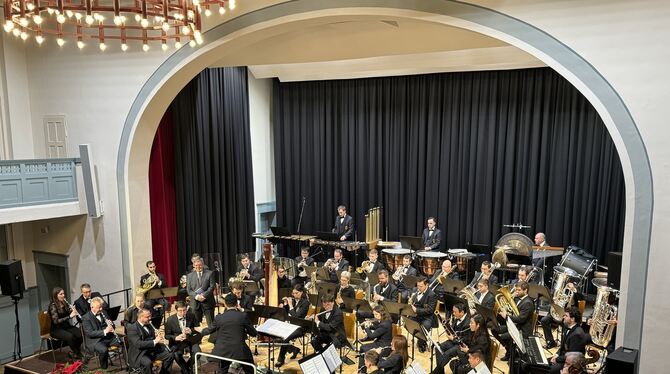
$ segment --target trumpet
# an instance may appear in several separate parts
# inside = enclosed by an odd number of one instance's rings
[[[340,263],[336,262],[335,261],[332,257],[325,262],[325,263],[323,267],[330,271],[335,271],[337,268],[339,264]]]
[[[407,266],[404,266],[397,268],[395,272],[393,273],[392,277],[396,282],[400,282],[405,275],[408,268]]]
[[[363,261],[361,266],[356,268],[356,272],[361,274],[365,272],[367,272],[367,268],[368,268],[371,262],[368,260],[364,260],[366,261]]]

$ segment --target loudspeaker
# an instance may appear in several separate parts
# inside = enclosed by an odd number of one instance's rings
[[[88,216],[94,218],[100,217],[103,213],[101,204],[99,200],[97,185],[96,181],[93,161],[91,149],[88,144],[80,144],[79,146],[84,188],[88,211]]]
[[[2,295],[9,296],[13,296],[21,294],[25,291],[25,287],[21,262],[20,260],[8,260],[0,263],[0,286]]]
[[[607,257],[608,275],[607,281],[609,286],[615,289],[620,290],[621,271],[622,263],[622,252],[609,252]]]
[[[606,374],[632,374],[638,372],[638,351],[634,349],[630,349],[622,347],[621,346],[607,356],[606,361]]]

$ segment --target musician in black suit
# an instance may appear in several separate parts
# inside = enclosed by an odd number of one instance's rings
[[[498,280],[497,276],[493,272],[493,268],[491,262],[487,261],[483,261],[481,265],[479,273],[475,271],[474,280],[484,279],[488,279],[489,284],[498,284]]]
[[[148,260],[145,265],[149,273],[140,276],[140,286],[148,293],[149,291],[162,288],[167,287],[163,274],[156,272],[156,265],[152,260]],[[146,306],[152,311],[152,325],[156,328],[160,328],[164,313],[168,309],[169,305],[165,298],[161,298],[157,299],[147,299],[145,302]],[[149,285],[153,285],[151,288],[145,288]]]
[[[539,232],[535,234],[534,241],[534,246],[541,247],[545,247],[549,246],[546,240],[546,236],[544,232]],[[542,257],[538,257],[531,260],[534,267],[542,267],[544,263],[544,258]]]
[[[350,283],[351,275],[348,271],[343,271],[340,275],[340,282],[336,288],[335,294],[337,295],[335,301],[340,308],[344,308],[344,302],[342,297],[350,298],[351,299],[355,299],[356,295],[356,291]]]
[[[417,281],[417,292],[410,297],[409,303],[417,316],[411,318],[418,322],[429,332],[436,322],[435,312],[437,301],[437,297],[435,293],[428,288],[428,280],[422,276]],[[425,352],[426,348],[426,342],[420,339],[418,341],[418,347],[420,352]]]
[[[217,315],[213,324],[202,331],[203,336],[209,334],[216,332],[216,340],[212,354],[254,364],[252,353],[245,341],[248,335],[257,336],[257,331],[253,326],[245,313],[236,310],[237,301],[233,295],[227,295],[224,301],[225,305],[225,309],[224,313]],[[222,373],[227,373],[231,362],[221,360],[220,367]],[[243,366],[245,373],[249,374],[253,373],[253,368],[247,366]]]
[[[99,356],[100,367],[105,370],[108,366],[108,350],[111,344],[115,341],[114,326],[107,315],[102,309],[103,302],[102,298],[96,297],[92,299],[90,304],[91,310],[82,316],[82,326],[84,333],[84,341],[86,349],[91,353],[95,353]]]
[[[191,309],[195,316],[198,324],[202,321],[203,314],[205,316],[208,326],[212,325],[214,318],[214,313],[215,301],[213,292],[215,287],[215,283],[212,272],[208,270],[204,270],[204,266],[202,259],[196,259],[194,263],[194,271],[187,275],[187,287],[188,293],[191,299]]]
[[[285,297],[280,304],[287,312],[289,316],[296,318],[303,319],[306,317],[310,306],[309,300],[305,296],[305,291],[303,285],[298,284],[293,287],[292,293],[292,297]],[[299,328],[282,342],[287,343],[290,345],[282,345],[280,349],[278,360],[275,364],[276,367],[281,367],[285,361],[285,357],[288,352],[292,353],[291,359],[295,359],[300,352],[300,349],[290,344],[291,341],[304,335],[303,328]]]
[[[336,283],[338,279],[337,274],[338,272],[347,271],[349,270],[349,262],[343,258],[343,254],[342,249],[336,248],[333,253],[333,258],[328,270],[329,270],[329,275],[331,282]]]
[[[402,335],[397,335],[393,337],[391,344],[391,353],[388,357],[380,359],[378,366],[386,374],[401,374],[403,371],[409,360],[407,339]]]
[[[74,304],[75,308],[80,316],[82,316],[87,313],[90,309],[90,303],[93,298],[103,296],[98,292],[92,292],[90,284],[84,282],[80,287],[81,292],[81,296],[75,300]],[[102,309],[107,309],[106,303],[104,304]]]
[[[309,251],[309,247],[302,247],[300,256],[297,256],[294,260],[296,268],[295,271],[296,276],[292,279],[292,285],[299,284],[297,283],[304,284],[309,280],[306,271],[304,270],[304,266],[314,266],[314,259],[310,255]]]
[[[398,291],[397,287],[390,282],[389,274],[387,270],[381,270],[378,274],[378,278],[379,282],[373,287],[371,291],[372,295],[372,300],[378,303],[382,301],[387,300],[393,302],[398,302]],[[373,317],[373,313],[367,312],[356,312],[357,318],[360,321]]]
[[[581,313],[578,308],[572,307],[566,309],[563,318],[564,327],[559,350],[551,357],[550,362],[551,362],[550,373],[559,373],[565,364],[565,356],[567,352],[579,352],[584,354],[586,350],[586,345],[589,343],[590,337],[581,327],[582,317]]]
[[[418,273],[416,269],[411,266],[412,259],[410,255],[403,255],[403,265],[399,267],[395,271],[392,276],[394,283],[398,289],[401,296],[401,302],[406,302],[410,295],[411,291],[408,289],[403,281],[404,277],[409,275],[410,276],[416,277]]]
[[[152,370],[152,364],[156,359],[162,362],[160,373],[169,373],[174,360],[174,356],[163,342],[163,338],[155,332],[158,331],[150,324],[151,311],[147,309],[142,309],[138,314],[138,320],[133,324],[127,326],[128,350],[128,358],[130,367],[136,369],[141,369],[143,374],[151,374]]]
[[[238,272],[242,276],[243,280],[252,280],[258,283],[263,277],[263,271],[252,262],[247,254],[241,254],[240,257],[240,264],[238,267]]]
[[[165,338],[169,340],[170,348],[174,353],[175,359],[182,370],[182,373],[192,373],[196,353],[200,351],[199,344],[190,342],[188,338],[200,334],[195,331],[195,327],[198,325],[193,314],[187,312],[187,304],[178,300],[174,305],[177,313],[171,316],[166,320],[165,327]],[[184,360],[185,351],[191,352],[188,361]]]
[[[538,276],[530,278],[533,274],[533,267],[525,265],[521,266],[520,266],[517,274],[517,278],[516,280],[512,282],[512,284],[516,284],[517,282],[524,281],[530,284],[537,284],[538,282]]]
[[[318,330],[312,337],[311,343],[315,351],[320,351],[326,346],[332,343],[338,348],[346,344],[347,339],[344,324],[344,317],[343,313],[339,308],[335,307],[334,298],[332,295],[325,295],[322,299],[323,308],[321,312],[315,315],[306,317],[309,319],[314,319]]]
[[[443,373],[443,368],[452,358],[457,356],[460,349],[460,343],[469,335],[470,327],[470,319],[467,312],[467,305],[463,303],[458,303],[452,306],[452,313],[450,321],[445,322],[450,326],[451,331],[447,331],[447,340],[441,343],[440,346],[442,353],[436,352],[437,356],[437,369],[433,371],[433,374]]]
[[[429,283],[432,287],[433,292],[437,295],[439,299],[443,299],[445,291],[442,284],[438,278],[444,278],[446,273],[446,277],[453,280],[459,280],[460,278],[458,273],[456,269],[452,264],[450,260],[444,260],[441,265],[441,268],[433,274],[433,275],[430,279]]]
[[[433,217],[429,217],[426,222],[427,222],[427,228],[424,229],[422,235],[422,239],[424,250],[433,251],[440,251],[440,247],[442,239],[442,234],[441,230],[436,227],[437,223],[436,219]]]
[[[375,249],[371,249],[368,253],[368,259],[367,266],[363,267],[362,265],[363,271],[361,275],[365,279],[367,279],[367,273],[376,273],[380,271],[385,269],[384,265],[378,259],[378,251]]]
[[[557,346],[557,344],[553,336],[552,328],[558,323],[553,317],[551,313],[549,313],[540,319],[540,324],[543,330],[546,343],[544,347],[546,349],[550,349]],[[566,305],[566,307],[577,306],[579,301],[584,299],[583,294],[578,291],[575,286],[571,281],[566,284],[567,289],[565,289],[561,292],[572,292],[572,297]]]
[[[242,312],[249,312],[253,310],[254,297],[244,294],[244,284],[237,282],[231,285],[232,290],[231,291],[236,300],[237,304],[236,309]]]
[[[360,353],[363,353],[373,349],[381,348],[380,356],[385,356],[391,353],[391,343],[393,335],[392,322],[391,317],[384,307],[378,304],[373,311],[374,319],[366,321],[362,324],[366,335],[359,340],[363,342],[371,341],[371,343],[363,344],[360,348]],[[362,354],[359,358],[359,367],[364,366],[364,357]]]
[[[331,232],[337,233],[340,241],[349,241],[353,240],[354,229],[354,225],[353,218],[347,214],[347,209],[343,204],[337,207],[338,215],[335,220],[335,225]]]
[[[468,373],[473,369],[468,362],[468,353],[475,352],[482,352],[484,358],[484,362],[487,362],[490,355],[490,340],[487,327],[482,316],[478,315],[475,315],[470,318],[469,326],[470,326],[469,332],[463,337],[462,342],[457,353],[457,359],[451,361],[449,365],[453,373],[462,374]]]
[[[495,297],[489,290],[489,281],[486,279],[482,279],[477,282],[477,287],[478,291],[474,293],[475,296],[480,305],[492,310],[495,305]]]
[[[515,296],[514,301],[519,311],[519,315],[508,315],[507,310],[503,308],[498,312],[504,321],[509,317],[512,322],[516,325],[524,337],[530,336],[533,331],[532,317],[535,310],[534,302],[528,295],[528,283],[524,281],[520,281],[515,284]],[[500,359],[504,361],[509,360],[509,356],[511,349],[511,344],[512,340],[510,335],[507,331],[507,327],[503,322],[498,328],[493,330],[493,334],[506,348],[506,354]]]

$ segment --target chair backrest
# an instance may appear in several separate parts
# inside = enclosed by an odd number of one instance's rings
[[[586,300],[579,300],[578,303],[578,309],[583,316],[585,308],[586,304]]]
[[[356,319],[356,315],[352,313],[344,313],[344,324],[346,335],[348,339],[355,339]]]
[[[533,312],[533,316],[532,314],[531,318],[533,329],[537,325],[538,321],[538,314],[537,312]]]
[[[396,323],[392,324],[392,330],[393,336],[399,335],[403,335],[402,327],[398,324],[394,324]]]
[[[363,300],[365,297],[365,291],[360,289],[359,288],[356,292],[355,298],[359,300]]]
[[[50,334],[51,324],[51,318],[48,311],[39,311],[38,314],[38,320],[40,328],[40,336],[44,336],[45,335]]]
[[[490,339],[490,348],[489,355],[488,359],[486,363],[489,369],[492,370],[494,366],[494,363],[498,353],[500,345],[498,341],[494,339]]]

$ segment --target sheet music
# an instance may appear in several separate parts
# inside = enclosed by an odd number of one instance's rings
[[[317,355],[314,357],[304,362],[301,362],[300,365],[301,369],[304,374],[317,374],[330,373],[332,372],[328,367],[322,355]]]
[[[523,341],[521,333],[512,320],[508,317],[506,321],[506,324],[508,328],[508,332],[514,341],[521,351],[522,353],[526,353],[526,349]]]
[[[405,373],[410,374],[427,374],[427,373],[420,364],[416,361],[414,361],[411,365],[406,368]]]
[[[300,327],[292,324],[274,319],[269,319],[261,325],[257,327],[257,331],[261,333],[275,337],[279,337],[283,339],[287,338]]]
[[[331,344],[322,354],[323,357],[328,367],[329,372],[334,372],[341,364],[342,366],[342,361],[340,356],[333,344]]]

